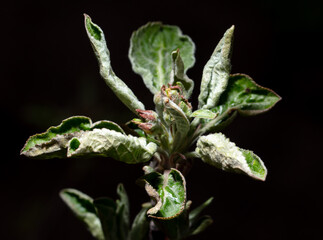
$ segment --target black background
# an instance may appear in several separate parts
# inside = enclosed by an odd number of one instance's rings
[[[86,115],[95,120],[107,119],[120,123],[127,121],[134,116],[117,99],[99,76],[97,63],[83,27],[83,13],[87,13],[104,30],[111,55],[112,65],[117,75],[127,83],[147,108],[152,108],[152,95],[145,87],[139,76],[133,73],[127,56],[131,32],[149,21],[159,21],[180,26],[183,32],[191,37],[196,45],[196,65],[187,72],[196,84],[192,102],[195,107],[203,67],[225,30],[233,24],[236,25],[232,73],[242,72],[250,75],[261,85],[274,89],[283,99],[274,109],[263,115],[250,118],[239,117],[224,133],[240,147],[252,150],[262,158],[269,171],[266,182],[255,181],[244,176],[222,172],[197,161],[187,180],[188,196],[195,206],[211,196],[215,197],[213,204],[206,212],[213,217],[214,223],[208,230],[194,239],[311,239],[322,234],[323,197],[321,180],[322,172],[322,129],[321,108],[322,76],[321,72],[323,7],[322,1],[211,1],[107,1],[64,1],[21,2],[7,1],[1,4],[1,121],[3,130],[0,174],[1,190],[1,210],[0,239],[53,239],[91,239],[91,237],[58,197],[59,190],[66,187],[77,188],[93,197],[108,196],[116,198],[116,185],[120,182],[124,183],[131,201],[132,218],[140,207],[140,203],[149,200],[143,189],[136,185],[134,180],[142,174],[141,165],[129,166],[111,159],[67,160],[30,160],[19,156],[19,152],[29,135],[45,131],[50,125],[58,125],[61,120],[73,115]]]

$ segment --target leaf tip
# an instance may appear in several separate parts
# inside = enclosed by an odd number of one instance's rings
[[[84,13],[84,22],[86,30],[89,36],[94,38],[96,40],[101,41],[102,37],[102,32],[101,30],[97,25],[93,23],[89,15],[88,15]]]

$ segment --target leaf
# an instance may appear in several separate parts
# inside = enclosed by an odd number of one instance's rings
[[[198,219],[196,223],[192,226],[191,227],[190,235],[196,235],[202,232],[209,226],[213,223],[213,221],[211,217],[206,215]]]
[[[165,85],[171,81],[170,76],[172,68],[172,63],[171,52],[177,49],[180,49],[185,68],[184,69],[184,73],[194,65],[195,60],[194,56],[195,46],[191,39],[187,36],[182,34],[181,30],[177,26],[165,25],[159,22],[151,22],[139,28],[139,29],[132,34],[130,42],[129,57],[133,69],[137,74],[141,75],[146,86],[153,94],[157,93],[163,85]]]
[[[63,120],[60,125],[49,128],[46,132],[32,136],[28,139],[25,145],[21,151],[21,154],[31,158],[40,158],[44,159],[53,158],[66,158],[67,154],[67,150],[69,143],[72,138],[79,137],[86,131],[90,131],[94,129],[109,129],[117,132],[123,134],[124,132],[121,127],[114,123],[110,121],[100,121],[93,124],[90,118],[82,116],[76,116]],[[72,142],[75,144],[77,142]]]
[[[171,170],[165,170],[163,175],[157,172],[153,172],[145,175],[141,178],[145,183],[145,188],[149,196],[156,200],[156,205],[152,208],[147,211],[148,216],[157,219],[161,219],[165,220],[174,218],[181,214],[185,208],[186,198],[186,184],[185,179],[181,173],[177,170],[172,168]]]
[[[151,142],[147,143],[146,139],[141,137],[136,137],[129,135],[125,135],[115,131],[106,129],[94,129],[93,131],[89,131],[85,132],[80,136],[72,139],[68,148],[67,157],[89,157],[96,156],[111,157],[116,160],[124,162],[129,164],[133,164],[148,161],[157,150],[157,145]]]
[[[21,154],[26,156],[35,158],[39,157],[43,158],[47,158],[66,157],[66,150],[69,140],[76,136],[80,135],[82,131],[90,130],[92,124],[90,119],[86,117],[80,116],[76,116],[63,120],[60,125],[54,127],[50,127],[46,132],[39,134],[34,135],[29,138],[21,151]]]
[[[119,184],[117,188],[117,193],[120,199],[116,200],[117,207],[116,212],[117,216],[117,220],[120,231],[120,240],[122,239],[126,240],[128,235],[130,224],[130,219],[129,201],[128,196],[123,185],[124,184]]]
[[[245,116],[252,115],[260,114],[269,111],[277,102],[281,100],[281,97],[271,90],[263,87],[255,83],[248,75],[242,74],[234,74],[230,76],[228,84],[226,91],[222,94],[217,107],[210,110],[218,116],[212,120],[207,120],[204,122],[204,126],[200,133],[211,132],[217,132],[221,130],[231,123],[238,113]]]
[[[259,157],[250,151],[239,148],[232,142],[231,142],[221,133],[215,133],[200,137],[197,143],[196,151],[200,156],[203,161],[211,165],[226,171],[231,171],[246,174],[253,178],[264,181],[267,174],[267,170],[265,166]]]
[[[171,73],[171,84],[176,84],[181,86],[184,93],[183,93],[185,98],[188,99],[191,95],[194,87],[194,83],[193,80],[189,79],[185,73],[185,70],[183,61],[181,57],[180,56],[180,52],[178,48],[177,51],[173,51],[172,53],[173,65],[173,69]]]
[[[150,202],[142,205],[142,209],[140,211],[136,216],[134,220],[130,231],[128,236],[128,240],[144,240],[148,239],[149,223],[149,221],[147,215],[147,211],[151,206]]]
[[[174,139],[172,152],[173,151],[174,152],[184,140],[188,133],[190,128],[190,123],[185,114],[180,107],[171,100],[170,99],[165,97],[164,100],[164,104],[166,109],[168,113],[172,116],[175,127],[176,126]]]
[[[117,124],[111,121],[106,120],[103,120],[96,122],[92,124],[91,129],[91,130],[96,129],[101,129],[105,128],[111,130],[115,130],[113,131],[119,132],[123,134],[125,134],[124,130]]]
[[[218,114],[211,111],[212,110],[204,109],[199,109],[195,111],[191,114],[191,117],[200,118],[210,119],[214,119]]]
[[[213,199],[213,197],[210,198],[202,204],[196,208],[189,212],[189,218],[190,224],[195,224],[196,222],[200,216],[201,212],[212,203]]]
[[[88,196],[85,194],[77,190],[73,189],[64,189],[60,191],[60,196],[67,205],[79,219],[85,223],[88,229],[91,233],[93,237],[100,240],[104,240],[104,237],[100,221],[96,214],[96,211],[93,204],[93,199]]]
[[[93,23],[88,15],[84,14],[85,20],[85,27],[92,46],[99,63],[100,69],[100,73],[103,78],[108,86],[125,105],[133,112],[137,115],[136,109],[145,109],[143,103],[139,101],[130,88],[119,78],[115,74],[112,69],[110,59],[110,54],[106,44],[105,38],[103,32],[99,26]]]
[[[233,36],[234,30],[234,26],[233,26],[227,30],[222,38],[216,47],[211,57],[205,66],[203,70],[202,80],[201,82],[200,93],[198,98],[199,102],[199,108],[208,109],[215,107],[223,91],[226,89],[229,76],[231,70],[230,57],[231,59]]]
[[[108,198],[101,198],[94,200],[94,202],[93,203],[95,207],[99,217],[102,227],[104,235],[104,239],[107,240],[119,240],[118,231],[118,226],[116,214],[116,208],[117,208],[116,204],[112,199]]]
[[[281,97],[279,96],[273,91],[271,89],[265,88],[255,83],[252,78],[247,75],[243,74],[235,74],[230,76],[230,77],[226,91],[222,94],[219,102],[219,106],[212,109],[213,112],[221,114],[230,109],[238,111],[241,115],[253,115],[265,112],[271,109],[277,102],[281,100]]]

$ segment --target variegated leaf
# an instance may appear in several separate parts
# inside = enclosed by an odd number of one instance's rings
[[[179,49],[177,50],[172,52],[173,65],[173,69],[171,73],[171,84],[179,85],[182,88],[184,97],[187,99],[191,96],[194,86],[194,82],[186,75],[185,70],[184,63],[180,55],[180,51]]]
[[[265,166],[259,157],[252,152],[247,150],[242,149],[238,147],[221,133],[215,133],[200,137],[197,143],[196,151],[200,156],[203,161],[211,165],[226,171],[231,171],[246,174],[253,178],[260,180],[265,180],[267,174],[267,170]]]
[[[226,89],[229,76],[231,69],[230,59],[231,57],[233,37],[234,30],[234,26],[233,26],[227,30],[222,38],[216,47],[211,57],[205,66],[203,70],[202,81],[201,80],[200,93],[198,98],[199,102],[199,108],[208,109],[215,107],[223,91]]]
[[[124,134],[122,128],[115,123],[110,121],[99,121],[92,124],[92,122],[90,118],[82,116],[75,116],[67,119],[63,120],[61,124],[57,126],[51,127],[44,133],[34,135],[29,138],[21,151],[21,154],[31,158],[40,158],[44,159],[53,158],[66,158],[67,150],[68,145],[70,140],[75,137],[79,137],[86,131],[90,131],[94,129],[100,129],[104,128],[108,129]]]
[[[87,195],[77,190],[73,189],[64,189],[60,191],[60,196],[67,205],[78,218],[86,225],[92,236],[99,240],[105,240],[104,235],[102,229],[101,223],[97,214],[93,203],[93,199]]]
[[[85,14],[85,27],[92,46],[99,63],[100,69],[100,73],[106,83],[121,101],[133,112],[137,115],[136,109],[145,109],[143,103],[139,101],[130,88],[119,78],[115,74],[112,69],[110,59],[110,54],[106,44],[105,38],[103,32],[100,27],[92,22],[90,17]]]
[[[94,129],[93,131],[89,131],[85,132],[80,136],[72,139],[68,148],[67,157],[85,157],[98,156],[111,157],[115,159],[129,164],[132,164],[149,161],[157,149],[157,145],[151,142],[147,143],[146,139],[141,137],[136,137],[129,135],[125,135],[118,132],[106,129]]]
[[[160,219],[170,219],[174,218],[183,212],[185,208],[186,198],[186,184],[185,179],[181,173],[177,170],[172,168],[171,170],[165,170],[164,175],[157,172],[152,172],[143,176],[142,179],[145,183],[145,188],[149,196],[156,201],[156,205],[152,208],[147,211],[148,216],[153,218]]]
[[[175,134],[173,144],[173,149],[172,149],[174,152],[183,141],[187,135],[187,134],[190,129],[190,123],[186,115],[178,105],[177,105],[171,100],[165,97],[164,100],[164,105],[167,111],[171,116],[173,119],[175,129],[174,130]]]
[[[187,36],[182,34],[181,30],[176,26],[165,25],[159,22],[151,22],[143,26],[133,33],[130,42],[129,57],[134,71],[140,75],[141,75],[147,88],[154,94],[159,91],[162,86],[172,81],[171,80],[172,61],[171,52],[177,49],[180,49],[185,68],[184,67],[184,72],[194,65],[195,60],[194,56],[195,46],[191,39]]]
[[[271,109],[277,102],[281,100],[281,97],[273,91],[271,89],[263,87],[254,82],[252,78],[245,74],[234,74],[230,76],[227,88],[223,94],[222,94],[217,107],[213,108],[211,112],[222,114],[226,111],[230,109],[234,111],[238,111],[241,115],[254,115],[262,113],[267,111]]]

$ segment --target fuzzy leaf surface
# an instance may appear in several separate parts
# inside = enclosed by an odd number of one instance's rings
[[[230,58],[231,58],[233,38],[234,26],[233,26],[227,30],[215,49],[209,60],[205,66],[203,70],[202,81],[201,80],[200,93],[198,98],[199,104],[199,108],[208,109],[215,107],[223,91],[226,89],[231,69]]]
[[[160,219],[170,219],[174,218],[183,212],[185,208],[186,198],[186,184],[185,179],[179,171],[175,169],[167,170],[162,174],[155,172],[149,173],[142,177],[145,183],[145,188],[149,196],[153,198],[157,202],[155,206],[147,211],[148,216],[153,218]]]
[[[246,174],[253,178],[264,181],[267,174],[267,170],[261,159],[257,155],[250,151],[242,149],[238,147],[221,133],[215,133],[200,137],[197,143],[196,151],[200,156],[203,161],[211,165],[226,171],[229,171]]]
[[[210,119],[214,119],[218,114],[211,111],[212,110],[204,109],[199,109],[195,111],[191,114],[191,117],[199,118]]]
[[[213,223],[213,219],[209,216],[205,215],[198,219],[191,227],[190,235],[196,235],[202,232],[209,226]]]
[[[126,240],[127,238],[130,226],[130,216],[129,201],[127,193],[123,185],[124,184],[119,184],[117,188],[117,193],[119,197],[120,198],[116,200],[117,209],[116,207],[117,221],[120,231],[120,238]]]
[[[29,138],[21,151],[21,154],[31,158],[39,158],[43,159],[56,158],[67,158],[67,149],[69,145],[69,142],[72,138],[81,136],[85,131],[91,131],[94,129],[101,129],[105,128],[124,134],[124,132],[121,127],[114,123],[110,121],[99,121],[92,124],[92,122],[90,118],[82,116],[76,116],[63,120],[61,124],[57,126],[51,127],[44,133],[34,135]]]
[[[238,111],[241,115],[254,115],[262,113],[267,111],[271,109],[277,102],[281,100],[280,96],[270,89],[261,86],[255,83],[252,78],[247,75],[243,74],[235,74],[230,76],[227,88],[225,92],[221,96],[218,106],[212,109],[213,112],[221,114],[230,109]]]
[[[132,224],[131,230],[129,233],[128,240],[134,240],[132,239],[139,240],[144,240],[148,239],[149,225],[149,220],[147,215],[147,211],[151,206],[151,204],[147,203],[143,205],[141,210],[140,211],[136,216]]]
[[[129,58],[131,62],[133,70],[138,74],[142,76],[144,82],[148,89],[154,94],[159,91],[163,84],[164,86],[171,81],[172,61],[171,53],[175,50],[180,49],[184,65],[184,73],[194,65],[195,60],[194,56],[195,46],[191,39],[187,36],[182,34],[181,30],[177,26],[165,25],[159,22],[151,22],[143,26],[133,33],[130,41]]]
[[[104,34],[100,27],[92,22],[90,17],[87,15],[85,15],[85,26],[87,34],[89,38],[95,54],[99,63],[100,69],[100,73],[103,78],[108,86],[125,105],[133,112],[137,115],[136,109],[145,109],[143,103],[139,101],[132,91],[121,79],[117,77],[112,68],[110,58],[110,53],[107,47]]]
[[[148,161],[157,150],[157,145],[151,142],[147,143],[146,139],[141,137],[136,137],[129,135],[121,134],[121,133],[103,128],[104,129],[94,129],[91,131],[84,132],[81,136],[73,138],[70,142],[67,155],[70,157],[89,157],[96,156],[111,157],[116,160],[124,162],[129,164],[133,164]]]
[[[190,224],[195,224],[195,223],[198,219],[199,218],[202,211],[212,203],[213,199],[213,197],[210,198],[202,204],[196,208],[190,211],[189,214],[189,218]]]
[[[194,86],[194,82],[186,75],[185,70],[184,63],[180,55],[180,53],[179,48],[177,51],[173,51],[172,54],[173,64],[173,68],[171,74],[171,81],[170,83],[174,85],[174,84],[179,85],[182,87],[184,97],[187,99],[191,96]]]
[[[60,192],[60,196],[62,199],[72,211],[87,227],[93,237],[99,240],[105,240],[100,221],[98,216],[97,216],[95,208],[93,203],[93,199],[85,194],[77,190],[73,189],[64,189]]]
[[[112,199],[108,198],[98,198],[93,201],[93,203],[97,212],[98,217],[99,217],[104,235],[104,239],[107,240],[125,240],[118,236],[119,232],[117,219],[116,212],[116,208],[117,208],[116,204]]]
[[[164,104],[165,108],[170,115],[171,115],[173,119],[174,125],[176,127],[173,145],[173,150],[174,152],[183,141],[187,135],[189,131],[190,127],[190,123],[188,119],[185,114],[180,107],[171,100],[165,97],[164,100]]]
[[[218,114],[216,118],[212,120],[207,120],[204,122],[205,126],[204,127],[203,132],[216,132],[221,131],[225,127],[231,123],[235,117],[239,114],[246,116],[255,115],[263,113],[269,111],[275,104],[281,100],[280,96],[270,89],[261,86],[255,83],[252,78],[247,75],[243,74],[234,74],[230,76],[227,88],[223,94],[222,94],[217,107],[210,109],[213,113]]]

